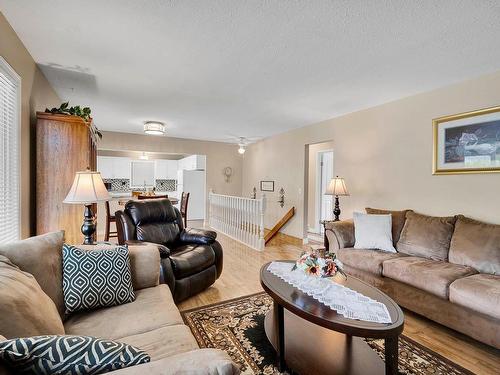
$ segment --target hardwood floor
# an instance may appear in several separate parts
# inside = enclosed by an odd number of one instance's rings
[[[281,237],[272,239],[264,251],[259,252],[248,247],[219,233],[218,238],[224,249],[224,268],[221,276],[214,285],[203,292],[179,304],[180,310],[185,310],[230,299],[262,291],[259,279],[259,272],[262,264],[272,260],[281,259],[295,259],[308,246],[299,246],[288,243]],[[415,314],[405,309],[405,325],[404,334],[449,359],[477,374],[500,374],[500,351],[480,343],[463,335]],[[191,227],[201,227],[200,223],[191,223]]]

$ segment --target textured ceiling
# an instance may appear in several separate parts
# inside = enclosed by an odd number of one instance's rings
[[[97,125],[102,129],[127,132],[142,132],[142,122],[146,120],[165,121],[170,136],[212,140],[235,141],[236,136],[263,137],[494,71],[500,70],[500,1],[476,0],[465,1],[453,0],[430,1],[421,0],[269,1],[229,0],[170,1],[162,0],[0,0],[0,8],[62,99],[91,107]]]

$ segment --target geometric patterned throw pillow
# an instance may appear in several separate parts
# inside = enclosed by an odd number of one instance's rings
[[[129,253],[127,246],[120,246],[113,248],[109,248],[89,250],[83,250],[71,245],[63,244],[63,290],[66,313],[70,313],[81,310],[89,310],[101,307],[107,307],[135,301],[135,297],[131,277]]]
[[[70,375],[101,374],[127,367],[150,362],[150,356],[145,352],[127,344],[85,336],[39,336],[14,339],[0,342],[0,359],[17,374],[66,374]]]

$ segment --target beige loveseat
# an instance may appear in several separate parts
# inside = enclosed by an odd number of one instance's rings
[[[372,284],[391,296],[397,303],[406,308],[494,347],[500,348],[500,225],[493,225],[467,218],[461,215],[450,217],[432,217],[415,213],[411,210],[401,211],[391,211],[367,209],[367,213],[377,214],[392,213],[392,234],[397,254],[369,249],[354,249],[355,239],[355,228],[352,220],[326,223],[326,234],[330,251],[335,252],[344,265],[347,273]]]
[[[0,297],[3,301],[0,307],[0,335],[9,338],[48,334],[63,334],[92,336],[119,341],[133,345],[147,352],[151,358],[150,363],[115,371],[120,374],[236,374],[240,372],[225,352],[214,349],[200,349],[189,328],[185,325],[175,304],[168,286],[159,284],[160,260],[158,249],[153,246],[129,246],[133,286],[137,300],[128,304],[65,316],[62,286],[62,262],[61,253],[63,241],[63,232],[55,232],[6,245],[0,246],[0,289]],[[0,375],[9,374],[5,368],[0,365]],[[25,320],[24,317],[34,315],[36,319]],[[20,273],[16,267],[25,272]]]

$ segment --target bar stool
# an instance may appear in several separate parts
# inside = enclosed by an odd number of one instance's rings
[[[111,213],[109,201],[105,201],[106,215],[106,221],[105,232],[104,241],[109,241],[110,236],[111,237],[118,237],[117,231],[110,232],[110,225],[112,222],[116,223],[116,219],[115,215],[112,215]]]
[[[186,229],[187,225],[187,215],[188,205],[190,193],[188,192],[189,193],[182,192],[180,206],[180,211],[181,215],[184,220],[184,226]]]

